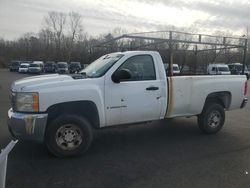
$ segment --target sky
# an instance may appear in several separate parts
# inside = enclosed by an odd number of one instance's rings
[[[101,34],[110,32],[115,28],[122,28],[130,32],[135,32],[163,30],[168,30],[172,28],[188,28],[188,30],[210,34],[215,31],[230,32],[240,35],[246,33],[246,29],[250,24],[250,0],[160,0],[0,0],[0,38],[14,40],[28,32],[36,33],[44,26],[43,21],[49,11],[57,11],[67,13],[73,11],[80,13],[82,16],[82,22],[85,32],[94,36]]]

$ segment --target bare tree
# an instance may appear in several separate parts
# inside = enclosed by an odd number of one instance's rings
[[[53,33],[50,30],[46,29],[41,29],[39,33],[38,34],[41,45],[41,51],[43,51],[43,59],[49,60],[54,59],[55,55],[55,45],[54,41],[55,41]]]
[[[76,12],[70,12],[69,15],[69,21],[70,37],[68,43],[68,61],[72,60],[71,59],[72,52],[74,48],[75,40],[79,37],[81,37],[81,34],[83,30],[82,22],[82,18],[81,14],[80,14]]]
[[[48,29],[53,32],[54,36],[55,36],[56,50],[56,55],[57,53],[56,59],[58,60],[61,56],[61,45],[64,33],[63,33],[65,29],[67,15],[64,13],[60,12],[56,12],[52,11],[53,12],[49,12],[47,17],[45,17],[45,22],[47,26]]]

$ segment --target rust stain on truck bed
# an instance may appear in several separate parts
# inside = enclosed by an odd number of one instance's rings
[[[172,113],[173,103],[173,86],[172,88],[173,84],[172,81],[172,77],[168,77],[167,79],[168,85],[168,98],[167,107],[166,111],[165,118],[170,117],[171,111]]]

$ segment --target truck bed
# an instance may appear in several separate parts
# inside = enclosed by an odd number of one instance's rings
[[[168,85],[169,90],[168,95],[168,105],[165,117],[169,118],[173,117],[182,116],[188,116],[200,114],[201,112],[207,97],[209,94],[217,92],[223,92],[228,93],[228,102],[229,106],[225,109],[229,110],[233,109],[240,108],[242,101],[243,96],[244,98],[244,86],[246,78],[244,75],[228,75],[208,76],[209,75],[202,76],[195,76],[182,76],[168,77]]]

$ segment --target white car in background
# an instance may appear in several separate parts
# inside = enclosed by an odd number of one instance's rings
[[[68,74],[69,72],[69,67],[67,62],[58,62],[57,65],[57,73],[62,74]]]
[[[28,69],[28,73],[34,74],[38,74],[42,73],[44,69],[44,65],[42,61],[33,61],[33,63],[31,63]]]
[[[19,68],[18,71],[20,73],[27,73],[29,68],[29,65],[31,64],[26,63],[22,63]]]
[[[209,64],[207,69],[207,73],[210,75],[230,75],[231,73],[229,69],[228,65],[224,64]]]
[[[178,64],[173,64],[173,74],[175,75],[179,75],[180,74],[180,70]],[[168,64],[164,64],[164,66],[167,74],[168,70]]]

